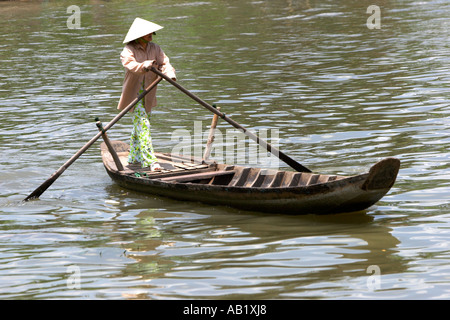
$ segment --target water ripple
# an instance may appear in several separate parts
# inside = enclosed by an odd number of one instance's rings
[[[366,4],[353,1],[311,3],[276,0],[227,3],[206,1],[153,4],[134,2],[131,8],[118,3],[82,5],[82,29],[68,30],[64,5],[54,2],[1,2],[0,18],[8,23],[1,25],[0,120],[0,297],[8,299],[411,299],[449,299],[449,151],[449,113],[448,0],[407,3],[403,1],[382,5],[382,29],[368,30]],[[315,171],[348,175],[364,171],[381,158],[394,156],[403,161],[398,179],[388,196],[367,211],[336,216],[301,216],[269,215],[172,200],[125,190],[113,183],[102,168],[98,143],[86,152],[38,200],[25,203],[20,201],[46,179],[98,132],[94,120],[98,115],[104,123],[115,117],[124,74],[119,59],[123,38],[136,11],[143,12],[156,12],[165,29],[154,38],[171,58],[181,84],[251,130],[277,130],[279,148]],[[170,152],[177,142],[172,135],[179,129],[194,132],[194,121],[200,121],[206,133],[212,115],[165,82],[158,87],[158,106],[152,114],[152,136],[156,150]],[[112,139],[128,141],[132,119],[125,117],[108,133]],[[369,266],[378,266],[381,271],[381,287],[375,291],[368,287]],[[74,289],[68,281],[79,270],[81,287]],[[231,128],[221,121],[218,128],[224,133]],[[215,147],[231,146],[227,141],[215,141]]]

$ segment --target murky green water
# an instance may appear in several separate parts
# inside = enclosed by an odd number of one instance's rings
[[[210,1],[80,1],[80,28],[69,30],[67,9],[73,1],[0,2],[0,284],[1,299],[147,299],[190,298],[229,299],[446,299],[450,298],[450,227],[449,36],[450,3],[446,0],[424,1]],[[280,149],[316,172],[350,174],[364,171],[379,159],[395,155],[403,164],[395,187],[382,201],[364,212],[329,216],[294,216],[262,214],[161,198],[124,190],[113,183],[102,167],[98,142],[78,160],[35,202],[20,202],[96,134],[95,116],[107,122],[115,116],[124,73],[118,58],[124,36],[136,15],[165,26],[154,39],[163,47],[177,70],[179,83],[214,104],[247,128],[277,130]],[[154,147],[168,153],[178,142],[173,132],[194,131],[195,121],[206,131],[212,115],[165,82],[159,86],[159,105],[152,117]],[[128,141],[132,120],[123,118],[109,133],[111,138]],[[381,29],[367,29],[368,7],[375,4],[381,8]],[[221,133],[231,128],[227,123],[219,123]]]

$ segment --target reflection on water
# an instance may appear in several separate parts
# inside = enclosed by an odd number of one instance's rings
[[[401,273],[406,270],[405,261],[394,257],[398,240],[390,235],[389,228],[378,226],[370,227],[362,234],[360,227],[368,224],[371,219],[359,214],[345,217],[345,223],[335,217],[310,217],[298,219],[284,216],[280,217],[223,213],[219,211],[214,214],[214,224],[204,222],[204,217],[187,222],[170,223],[170,231],[176,235],[169,242],[150,240],[146,239],[133,244],[138,246],[138,252],[131,251],[129,256],[141,263],[148,263],[149,257],[153,267],[160,267],[160,273],[165,273],[163,278],[152,272],[141,276],[155,286],[151,293],[166,297],[188,298],[192,296],[207,298],[213,296],[234,295],[239,298],[256,298],[260,299],[277,298],[321,297],[325,282],[338,290],[348,290],[345,278],[352,277],[362,278],[367,275],[366,270],[368,266],[384,261],[387,265],[379,266],[390,273]],[[148,211],[139,215],[147,222]],[[365,291],[365,282],[356,285]],[[156,248],[162,258],[154,257]]]
[[[435,298],[448,299],[450,292],[448,260],[449,186],[448,118],[449,86],[448,30],[449,2],[442,0],[425,2],[381,1],[381,30],[368,30],[366,9],[372,1],[270,1],[168,1],[160,4],[137,1],[87,2],[81,5],[81,29],[67,29],[67,7],[73,3],[64,1],[0,2],[0,19],[9,22],[0,26],[0,153],[0,298],[48,299],[57,298],[151,298],[276,299]],[[257,130],[277,128],[280,137],[279,148],[316,172],[343,174],[362,172],[382,157],[395,156],[403,161],[399,177],[391,192],[375,206],[363,212],[332,216],[299,216],[271,215],[159,198],[125,190],[113,184],[102,167],[98,145],[90,149],[65,172],[39,200],[26,203],[19,202],[46,179],[96,133],[94,120],[98,115],[104,123],[114,117],[124,75],[118,58],[123,38],[137,11],[166,27],[154,38],[171,58],[181,84],[210,103],[216,103],[228,115],[246,127]],[[169,152],[177,142],[171,136],[176,129],[193,131],[194,121],[203,121],[206,130],[212,115],[164,82],[159,88],[159,105],[152,115],[152,135],[156,149]],[[112,139],[128,140],[132,121],[123,119],[109,132]],[[69,281],[79,269],[79,289]],[[223,133],[230,127],[225,123],[218,123]]]

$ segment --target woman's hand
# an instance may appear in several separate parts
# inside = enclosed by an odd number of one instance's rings
[[[147,60],[143,62],[143,66],[145,71],[148,71],[153,67],[157,68],[158,66],[157,62],[155,61],[157,60]]]
[[[147,60],[143,62],[144,70],[148,72],[153,67],[159,70],[159,71],[163,71],[162,70],[163,65],[159,65],[156,61],[157,60]],[[172,78],[170,78],[174,81],[176,81],[176,78],[174,77]]]

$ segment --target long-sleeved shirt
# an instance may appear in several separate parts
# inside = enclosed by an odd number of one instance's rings
[[[125,108],[138,96],[139,91],[142,87],[143,81],[145,79],[144,89],[156,79],[157,75],[150,71],[145,71],[144,61],[149,60],[155,60],[161,72],[171,78],[175,79],[176,77],[175,70],[170,63],[169,59],[160,47],[160,46],[152,42],[148,42],[146,50],[139,44],[133,41],[125,46],[120,56],[121,61],[126,71],[120,100],[118,106],[120,110]],[[144,98],[146,112],[150,112],[153,107],[157,105],[156,92],[156,86]]]

